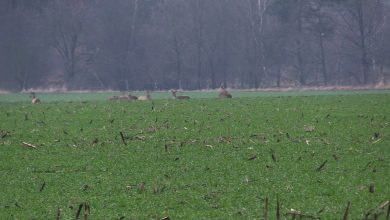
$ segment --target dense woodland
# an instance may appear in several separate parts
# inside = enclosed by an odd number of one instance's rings
[[[231,88],[254,88],[351,85],[367,86],[390,83],[390,0],[112,0],[0,0],[0,89],[18,91],[36,88],[120,90],[169,89],[217,89],[221,84]]]

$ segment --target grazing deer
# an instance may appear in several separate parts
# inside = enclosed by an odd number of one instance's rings
[[[32,91],[30,96],[32,100],[32,104],[36,104],[40,102],[40,99],[36,98],[36,96],[34,92],[33,93]]]
[[[150,93],[148,89],[146,92],[146,95],[142,96],[140,96],[139,95],[138,100],[143,101],[147,101],[151,99],[150,97]]]
[[[232,96],[222,85],[219,91],[219,96],[217,97],[222,98],[232,98]]]
[[[182,96],[184,95],[178,96],[176,95],[177,91],[175,90],[171,90],[172,96],[173,94],[174,99],[185,100],[191,99],[190,98],[189,96]]]

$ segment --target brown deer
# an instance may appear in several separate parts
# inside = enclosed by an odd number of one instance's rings
[[[131,92],[128,92],[127,97],[129,100],[138,100],[138,97],[136,96],[131,95]]]
[[[37,98],[34,92],[29,93],[32,94],[30,96],[32,100],[32,104],[35,104],[40,103],[40,99]]]
[[[109,97],[110,102],[111,101],[120,100],[136,100],[139,98],[136,96],[131,95],[131,94],[129,91],[127,95],[117,96],[113,96]]]
[[[140,96],[139,95],[138,100],[143,101],[147,101],[151,99],[149,90],[147,90],[146,93],[146,95]]]
[[[108,98],[111,102],[112,101],[119,100],[119,96],[112,96]]]
[[[221,86],[220,88],[218,97],[221,98],[232,98],[232,95],[223,87],[225,86]]]
[[[171,90],[172,96],[173,94],[174,99],[183,100],[187,100],[191,98],[188,96],[183,96],[185,95],[178,96],[176,95],[177,91],[175,90]]]
[[[120,93],[123,95],[119,96],[118,95],[118,100],[128,100],[128,96],[124,94],[126,93],[123,91]]]

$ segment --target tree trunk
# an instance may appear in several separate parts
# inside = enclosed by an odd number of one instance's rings
[[[302,38],[303,31],[302,33],[302,11],[301,6],[302,8],[300,1],[298,2],[299,6],[298,25],[297,30],[298,28],[298,34],[296,42],[297,49],[296,53],[297,59],[298,68],[299,78],[300,85],[303,86],[306,84],[306,76],[304,64],[302,49],[303,45]]]
[[[177,35],[175,32],[174,39],[174,48],[176,63],[176,73],[177,87],[178,89],[182,89],[182,84],[181,86],[182,78],[182,62],[181,51],[177,37]]]
[[[369,65],[367,51],[365,30],[364,17],[364,10],[362,0],[358,0],[357,7],[359,32],[361,51],[361,61],[363,80],[363,84],[367,84],[368,82],[369,69]]]
[[[201,76],[202,66],[201,53],[201,49],[199,45],[198,47],[198,51],[197,55],[198,59],[197,68],[197,86],[198,90],[201,90]]]
[[[211,82],[211,88],[214,89],[216,88],[216,79],[214,67],[214,62],[212,58],[210,58],[209,63],[210,78]]]
[[[276,81],[278,89],[279,88],[281,87],[281,80],[282,74],[280,66],[277,70],[277,80]]]
[[[320,33],[320,57],[321,61],[322,73],[324,80],[324,85],[327,86],[328,84],[328,75],[326,63],[325,51],[324,44],[323,35],[324,34]]]

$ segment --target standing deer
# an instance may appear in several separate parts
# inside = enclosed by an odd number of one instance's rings
[[[147,101],[151,99],[150,97],[150,93],[148,89],[146,92],[146,95],[142,96],[140,96],[139,95],[138,100],[143,101]]]
[[[32,104],[36,104],[40,102],[40,99],[37,98],[34,92],[29,93],[32,94],[30,96],[32,100]]]
[[[175,90],[171,90],[172,96],[173,94],[174,99],[185,100],[191,99],[190,98],[189,96],[183,96],[185,95],[178,96],[176,95],[177,91]]]
[[[232,96],[222,85],[220,88],[218,97],[221,98],[232,98]]]

